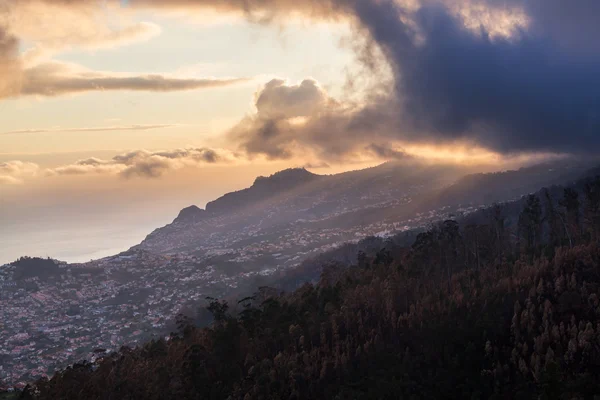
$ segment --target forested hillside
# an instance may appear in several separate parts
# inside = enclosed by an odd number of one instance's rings
[[[318,284],[306,284],[288,295],[267,286],[235,304],[208,298],[208,308],[215,319],[209,328],[196,328],[187,318],[180,318],[179,330],[167,340],[153,341],[138,349],[123,348],[92,363],[84,361],[27,388],[21,397],[27,399],[415,399],[476,399],[594,399],[600,392],[600,176],[566,188],[552,188],[525,197],[522,201],[495,206],[470,218],[443,221],[418,234],[412,241],[390,240],[367,251],[359,251],[352,263],[331,262],[324,266]]]

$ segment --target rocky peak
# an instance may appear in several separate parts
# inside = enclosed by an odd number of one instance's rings
[[[201,219],[206,215],[206,211],[194,205],[192,205],[181,210],[174,222],[195,222]]]
[[[289,188],[310,181],[319,177],[319,176],[308,171],[304,168],[290,168],[278,172],[268,177],[261,176],[257,177],[252,187],[267,187],[272,188],[276,187]]]

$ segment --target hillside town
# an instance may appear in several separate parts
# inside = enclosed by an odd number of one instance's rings
[[[3,305],[0,311],[0,382],[7,386],[22,387],[28,382],[44,376],[49,376],[57,369],[81,360],[90,360],[97,356],[97,350],[108,352],[117,350],[122,346],[136,346],[152,337],[168,336],[169,332],[176,329],[174,322],[176,316],[190,306],[192,310],[204,304],[205,296],[224,297],[237,290],[256,288],[269,276],[296,266],[306,259],[350,241],[357,241],[369,235],[386,236],[442,218],[446,210],[439,210],[397,222],[380,222],[343,229],[302,229],[306,224],[301,220],[267,240],[259,237],[242,245],[236,243],[241,232],[232,232],[229,240],[187,253],[175,255],[161,255],[143,250],[132,250],[123,254],[82,264],[59,263],[57,274],[50,276],[18,277],[18,267],[11,265],[0,266],[0,299]],[[247,235],[253,237],[250,229]]]
[[[463,183],[445,188],[446,177],[427,181],[428,176],[440,176],[440,172],[424,169],[418,173],[384,165],[376,168],[326,178],[310,174],[304,170],[291,170],[258,180],[251,188],[225,195],[202,210],[194,206],[184,209],[172,223],[151,233],[143,242],[120,254],[85,263],[71,264],[53,260],[22,258],[0,269],[0,386],[17,388],[81,360],[91,360],[126,346],[134,347],[153,337],[167,337],[177,329],[177,316],[183,314],[199,319],[207,297],[229,299],[254,293],[259,287],[284,281],[289,272],[322,254],[368,237],[386,238],[402,232],[427,226],[433,222],[469,214],[496,200],[506,201],[527,193],[528,187],[522,184],[523,178],[533,182],[530,186],[565,180],[562,171],[541,167],[503,174],[485,174],[469,178],[466,184],[476,178],[477,183],[473,189]],[[474,193],[485,193],[485,199],[476,197]]]

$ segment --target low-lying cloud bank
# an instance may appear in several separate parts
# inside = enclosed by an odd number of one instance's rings
[[[235,160],[237,156],[225,150],[205,148],[188,148],[166,151],[151,152],[146,150],[137,150],[116,156],[109,160],[93,158],[77,161],[76,163],[46,170],[46,174],[51,176],[62,175],[107,174],[119,175],[124,178],[140,177],[147,178],[154,178],[162,176],[166,172],[179,169],[188,166],[199,166],[207,164],[229,163]]]
[[[15,185],[24,183],[24,180],[37,175],[39,170],[38,165],[34,163],[18,161],[9,161],[7,162],[0,162],[0,185]]]
[[[92,157],[51,168],[45,168],[35,163],[16,160],[0,163],[0,185],[20,185],[32,179],[38,179],[74,176],[111,176],[123,179],[158,179],[184,168],[201,168],[213,165],[238,167],[258,161],[263,162],[269,159],[252,153],[236,152],[219,148],[192,147],[161,151],[135,150],[120,154],[108,159]],[[331,164],[313,154],[306,154],[290,159],[288,165],[299,165],[309,169],[330,169],[332,165],[346,167],[358,164],[373,164],[388,161],[404,162],[406,166],[436,163],[477,165],[483,167],[496,167],[500,164],[513,168],[564,158],[568,156],[549,153],[521,154],[504,155],[471,148],[452,148],[440,149],[434,146],[427,148],[412,147],[408,150],[392,142],[382,143],[372,142],[360,148],[358,152],[339,157]]]
[[[83,159],[71,164],[67,164],[52,168],[41,168],[38,164],[16,160],[0,163],[0,185],[9,185],[22,184],[28,179],[39,177],[47,177],[102,174],[118,176],[122,178],[158,178],[169,172],[178,170],[185,167],[199,167],[218,164],[230,164],[244,159],[238,154],[224,149],[198,148],[184,148],[162,151],[136,150],[117,155],[110,159],[93,158]]]

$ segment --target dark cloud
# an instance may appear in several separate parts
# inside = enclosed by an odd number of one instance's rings
[[[155,178],[161,176],[166,171],[172,169],[172,163],[167,159],[159,157],[150,157],[148,158],[141,159],[132,164],[127,166],[121,173],[122,176],[126,178],[136,177]]]
[[[332,167],[327,163],[322,161],[314,163],[310,162],[303,165],[302,168],[307,169],[323,169]]]
[[[550,1],[548,9],[541,6],[547,2],[531,1],[525,9],[530,21],[530,29],[516,29],[509,37],[495,35],[485,26],[473,30],[450,6],[450,2],[425,2],[416,10],[405,8],[393,0],[361,1],[340,1],[343,10],[350,10],[371,39],[383,53],[393,72],[394,85],[388,98],[376,97],[360,110],[329,109],[311,117],[305,125],[295,126],[282,119],[259,119],[241,124],[248,138],[243,144],[248,151],[263,153],[273,157],[289,157],[294,144],[310,145],[323,155],[355,150],[371,138],[417,142],[440,143],[471,142],[502,153],[535,152],[568,152],[577,153],[593,151],[600,143],[600,69],[600,52],[575,51],[578,41],[584,44],[600,29],[599,3],[587,1],[564,2]],[[578,16],[582,17],[582,27],[577,24]],[[496,2],[489,0],[487,5],[497,6]]]
[[[394,148],[390,145],[378,144],[373,143],[366,147],[366,150],[374,155],[379,158],[387,160],[404,160],[411,159],[414,157],[401,149],[399,150]]]
[[[523,7],[525,12],[531,19],[529,30],[540,36],[546,36],[562,46],[564,50],[573,50],[596,51],[600,50],[600,43],[597,39],[600,35],[600,3],[596,0],[573,0],[569,1],[559,0],[484,0],[487,5],[497,8],[516,7]]]
[[[318,85],[309,81],[295,87],[276,80],[257,95],[257,115],[248,117],[232,130],[232,134],[246,151],[276,158],[290,157],[302,147],[309,147],[320,155],[332,158],[367,147],[372,143],[386,143],[390,141],[439,143],[472,142],[502,153],[535,152],[593,152],[600,143],[600,54],[600,1],[593,0],[422,0],[416,8],[404,6],[400,0],[130,0],[131,7],[206,7],[225,12],[240,12],[257,21],[269,21],[277,17],[298,13],[317,18],[345,18],[353,21],[358,33],[367,38],[366,43],[380,50],[393,73],[394,82],[387,95],[367,96],[368,104],[350,108],[334,103],[314,90]],[[51,92],[83,90],[95,85],[106,88],[149,88],[153,90],[182,90],[189,82],[167,82],[160,79],[92,77],[84,81],[72,80],[49,86]],[[507,12],[523,12],[527,20],[522,27],[513,28],[510,35],[496,35],[493,24]],[[479,29],[476,21],[465,21],[464,10],[481,12],[482,5],[491,23],[483,18]],[[93,0],[44,0],[50,3],[67,5],[94,4]],[[359,56],[367,64],[372,61],[366,51]],[[292,121],[297,117],[303,117],[305,122]],[[200,85],[213,83],[195,82]]]
[[[415,29],[399,21],[404,11],[393,2],[361,2],[357,9],[357,14],[374,39],[382,49],[393,67],[396,81],[395,94],[402,105],[403,123],[409,123],[413,132],[418,132],[419,138],[412,135],[410,139],[419,139],[424,134],[435,140],[472,139],[482,145],[501,152],[524,151],[584,151],[599,143],[600,115],[600,77],[597,73],[600,67],[600,59],[595,55],[581,55],[577,58],[572,54],[566,54],[552,41],[545,37],[523,32],[512,38],[492,38],[483,28],[478,32],[466,29],[459,19],[442,6],[422,7],[414,17],[419,33],[424,36],[424,43],[418,44],[415,39]]]
[[[154,155],[170,159],[187,159],[199,162],[211,163],[215,163],[223,160],[222,156],[214,150],[209,148],[195,148],[191,149],[180,149],[169,151],[155,152]]]

